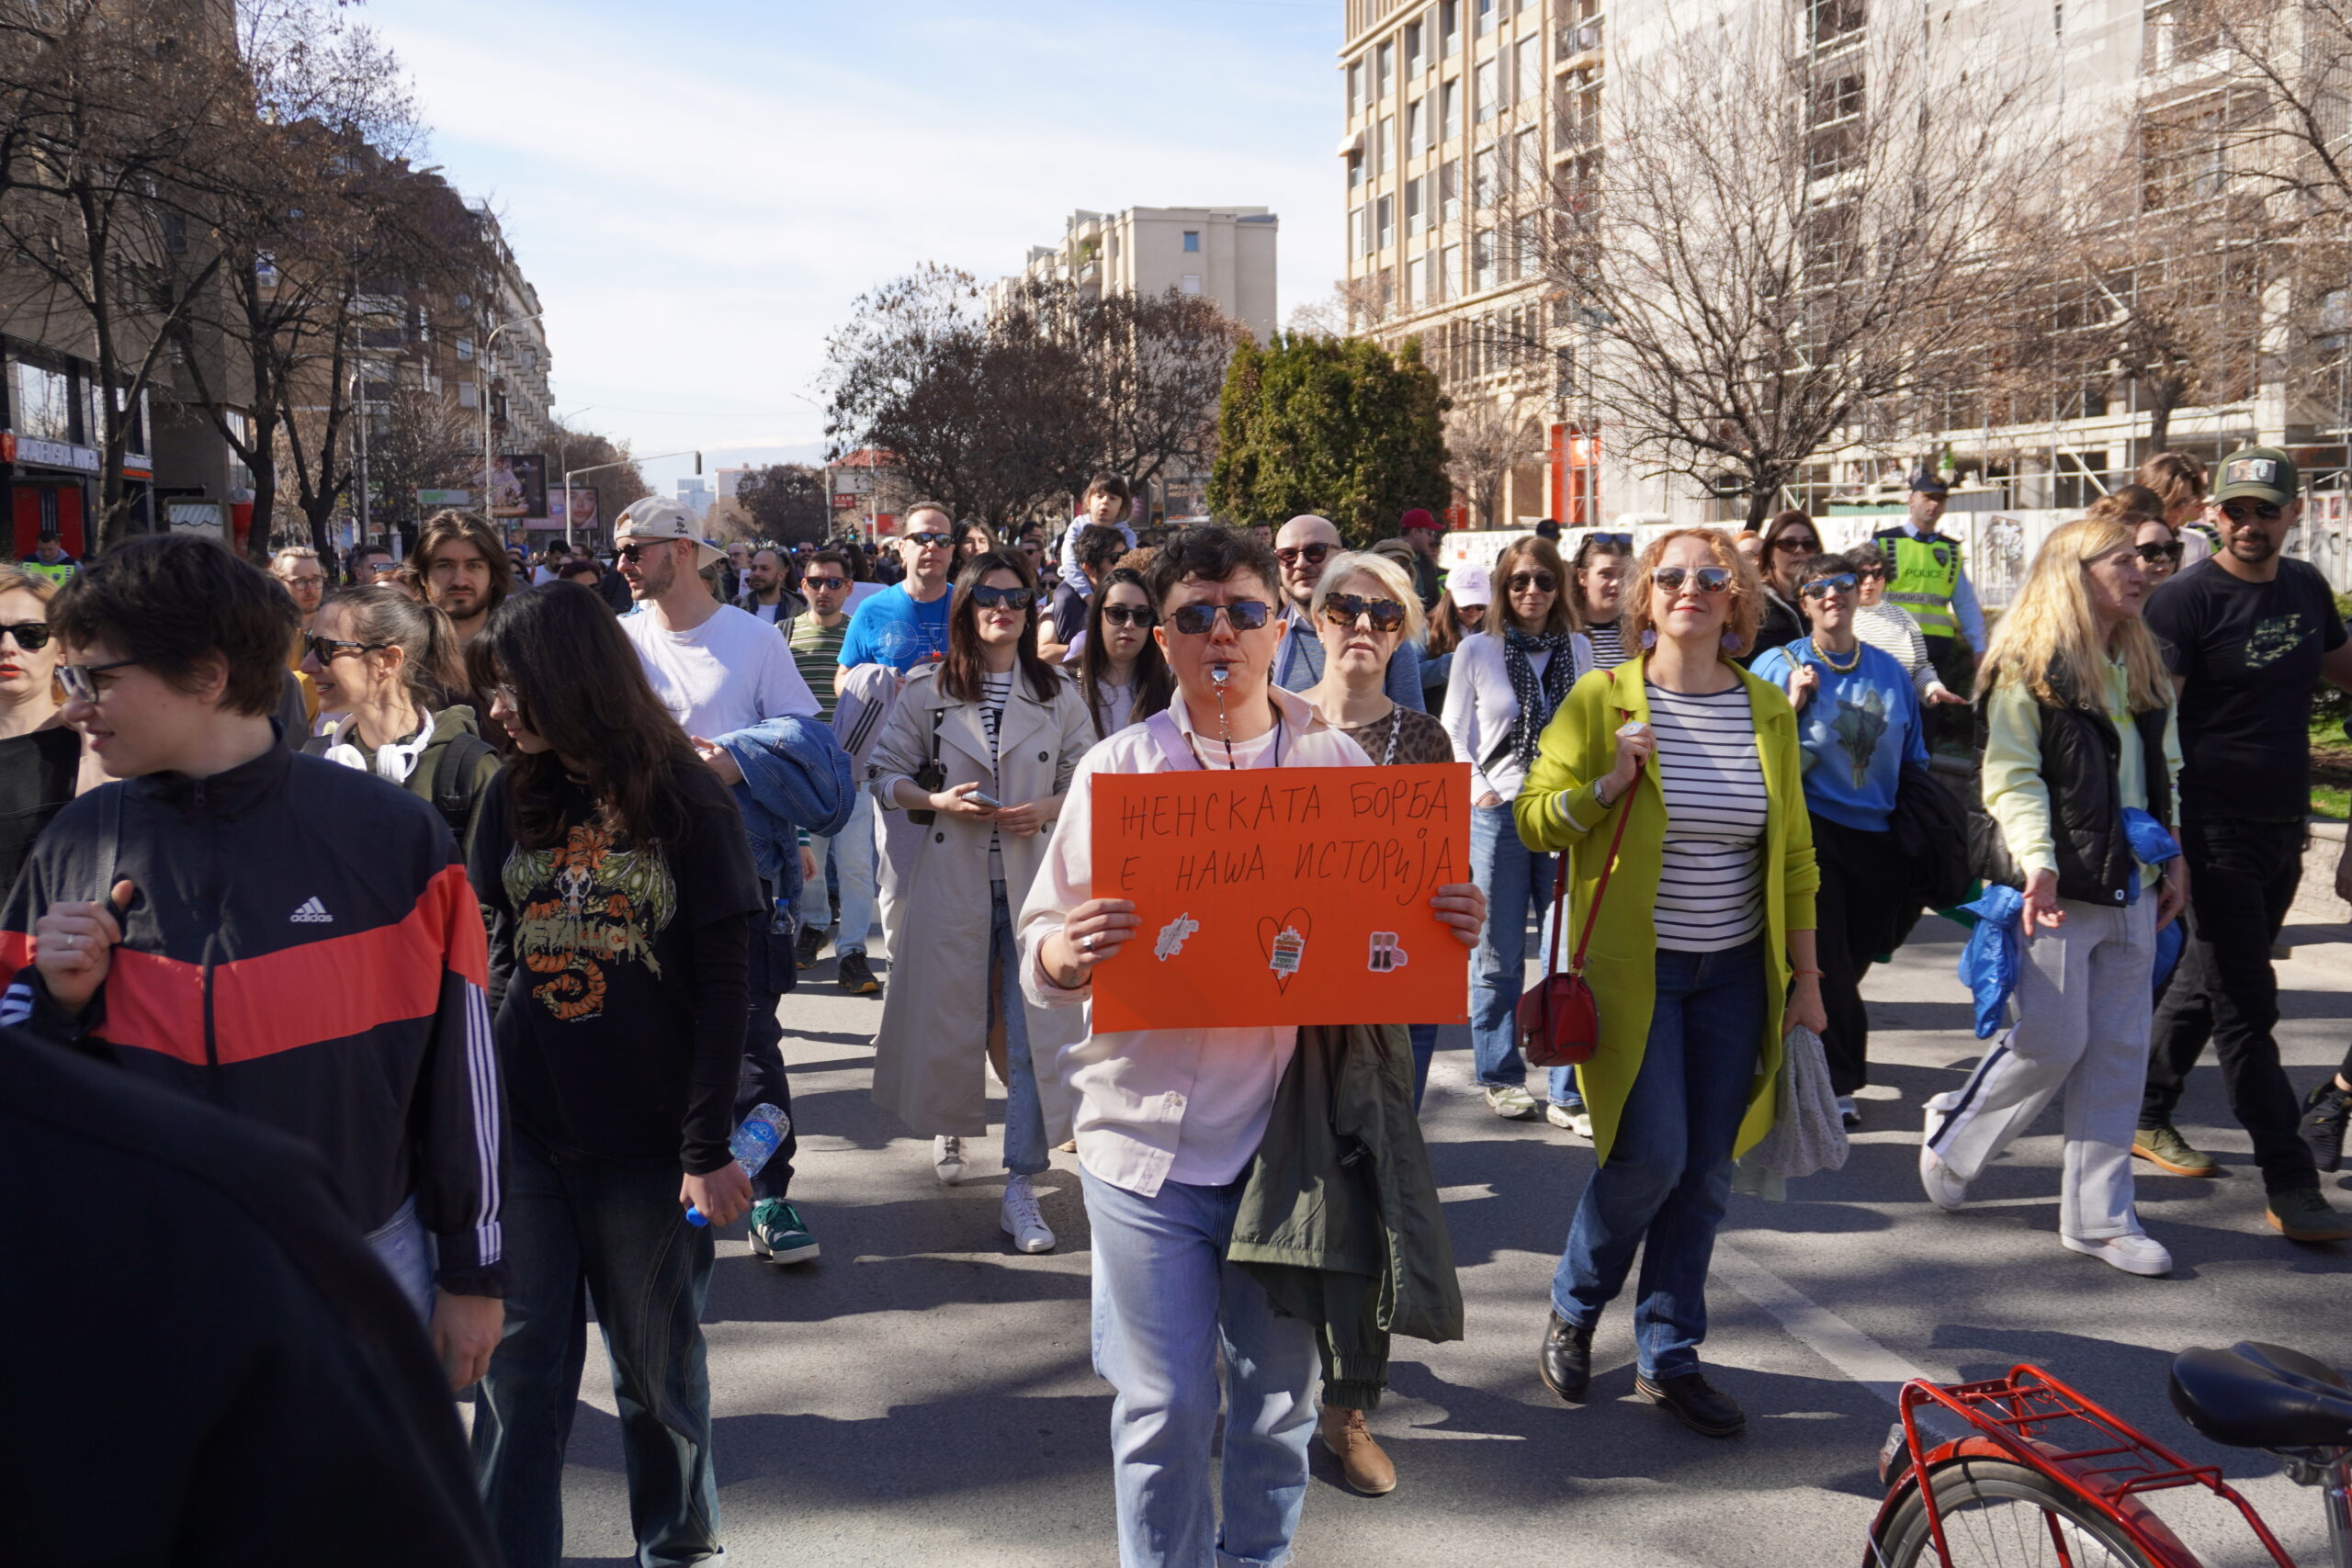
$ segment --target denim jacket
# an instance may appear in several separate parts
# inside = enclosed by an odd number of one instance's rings
[[[743,774],[743,782],[732,786],[760,876],[773,886],[780,906],[790,908],[801,888],[797,830],[831,837],[846,824],[856,802],[852,763],[827,724],[813,718],[783,716],[718,737],[716,742],[732,757]]]

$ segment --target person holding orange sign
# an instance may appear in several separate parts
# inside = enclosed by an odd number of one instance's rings
[[[1287,1560],[1304,1501],[1319,1365],[1314,1326],[1275,1314],[1263,1285],[1225,1258],[1245,1182],[1297,1038],[1295,1026],[1136,1030],[1093,1034],[1059,1053],[1058,1070],[1073,1099],[1081,1178],[1091,1228],[1094,1366],[1115,1389],[1111,1438],[1122,1568]],[[1272,687],[1270,670],[1282,633],[1278,569],[1268,547],[1247,532],[1195,526],[1162,545],[1146,579],[1178,694],[1168,709],[1097,744],[1080,765],[1020,919],[1023,984],[1032,1002],[1046,1008],[1084,1006],[1097,965],[1149,960],[1155,943],[1184,941],[1181,929],[1139,935],[1133,901],[1093,897],[1092,782],[1097,774],[1239,769],[1366,766],[1366,753],[1301,696]],[[1484,925],[1484,898],[1470,883],[1439,886],[1429,904],[1467,947]],[[1219,1351],[1225,1370],[1221,1508],[1211,1489],[1220,1400]]]

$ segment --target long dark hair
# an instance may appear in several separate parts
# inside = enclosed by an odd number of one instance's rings
[[[939,688],[959,702],[977,703],[982,699],[984,665],[977,626],[977,609],[970,592],[987,577],[999,570],[1012,572],[1033,595],[1038,586],[1025,558],[1016,551],[990,550],[970,559],[956,575],[954,595],[948,617],[947,645],[938,678]],[[1050,705],[1061,678],[1038,654],[1038,609],[1034,604],[1025,615],[1018,645],[1017,662],[1037,700]]]
[[[342,589],[327,595],[320,611],[339,606],[347,612],[353,640],[400,647],[404,655],[401,674],[407,696],[421,709],[437,710],[471,701],[454,626],[444,612],[390,587],[367,586]]]
[[[693,829],[693,807],[682,781],[704,767],[671,713],[658,702],[633,647],[601,596],[576,582],[558,581],[518,592],[494,609],[467,653],[473,683],[484,691],[502,684],[514,691],[521,724],[548,743],[550,750],[513,756],[514,838],[526,848],[552,848],[565,834],[561,794],[567,769],[578,769],[595,805],[594,824],[616,839],[644,848],[683,840]]]
[[[1090,602],[1086,626],[1086,640],[1080,658],[1079,681],[1099,738],[1105,737],[1100,685],[1108,667],[1102,631],[1102,608],[1112,587],[1121,584],[1132,585],[1144,594],[1146,607],[1151,607],[1150,589],[1141,572],[1124,567],[1108,571]],[[1174,690],[1173,677],[1156,638],[1147,634],[1136,656],[1133,675],[1135,693],[1131,719],[1142,719],[1169,707]]]

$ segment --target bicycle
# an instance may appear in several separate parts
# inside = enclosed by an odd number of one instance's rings
[[[2000,1379],[1944,1387],[1917,1379],[1899,1391],[1897,1420],[1879,1457],[1884,1498],[1871,1529],[1863,1568],[2199,1568],[2199,1560],[2148,1506],[2147,1495],[2182,1487],[2199,1487],[2234,1506],[2278,1568],[2297,1568],[2256,1509],[2222,1480],[2220,1467],[2193,1464],[2037,1367],[2020,1364]],[[2170,1403],[2193,1429],[2218,1444],[2263,1450],[2286,1460],[2291,1480],[2322,1489],[2334,1568],[2352,1568],[2352,1386],[2324,1363],[2278,1346],[2242,1341],[2229,1349],[2191,1349],[2174,1359],[2169,1380]],[[1958,1436],[1929,1436],[1922,1420],[1939,1416],[1958,1418]]]

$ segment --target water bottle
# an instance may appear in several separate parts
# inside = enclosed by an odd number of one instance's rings
[[[729,1139],[729,1149],[748,1177],[755,1177],[779,1148],[791,1128],[790,1116],[775,1105],[763,1102],[756,1106]],[[709,1222],[697,1207],[690,1203],[684,1214],[688,1223],[697,1227],[707,1226]]]

